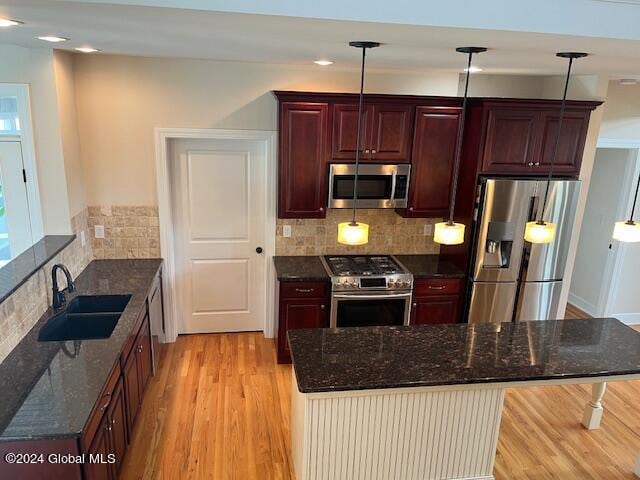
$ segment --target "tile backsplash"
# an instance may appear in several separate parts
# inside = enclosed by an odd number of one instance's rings
[[[91,243],[95,258],[153,258],[160,257],[159,222],[158,207],[154,206],[88,206]],[[100,225],[104,227],[104,238],[95,238],[95,225]]]
[[[433,240],[433,225],[442,219],[407,219],[400,216],[390,209],[365,209],[357,211],[357,220],[369,224],[369,243],[362,246],[345,246],[337,242],[337,227],[339,222],[351,221],[352,211],[344,209],[328,209],[326,219],[278,219],[276,230],[276,255],[307,255],[377,253],[402,254],[439,254],[439,247]],[[291,237],[283,237],[283,229],[286,225],[291,226]],[[424,235],[425,225],[430,225],[431,235]]]
[[[88,240],[84,246],[81,245],[80,232],[84,231],[87,239],[89,235],[88,214],[86,209],[72,218],[72,228],[77,238],[34,274],[0,305],[0,363],[29,331],[44,313],[52,301],[51,269],[55,263],[63,263],[68,267],[73,277],[79,275],[93,259],[91,244]]]

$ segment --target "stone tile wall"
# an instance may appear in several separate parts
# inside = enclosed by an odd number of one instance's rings
[[[342,245],[337,242],[337,229],[338,223],[351,220],[351,210],[341,209],[329,209],[325,219],[278,219],[276,230],[276,255],[313,255],[336,254],[372,254],[376,253],[393,254],[424,254],[439,253],[439,246],[433,242],[433,234],[424,236],[424,228],[428,223],[431,227],[442,219],[405,219],[390,209],[371,210],[357,210],[357,220],[369,224],[369,243],[359,247]],[[292,236],[286,239],[283,235],[284,225],[290,225],[292,229]]]
[[[88,206],[90,231],[90,237],[95,258],[153,258],[160,257],[159,224],[158,208],[154,206]],[[104,225],[104,238],[95,238],[95,225]]]
[[[68,267],[73,277],[79,275],[93,259],[88,224],[88,213],[86,209],[72,218],[72,228],[77,237],[72,243],[54,257],[42,268],[35,273],[15,292],[0,305],[0,363],[7,356],[38,320],[52,302],[51,269],[55,263],[63,263]],[[80,231],[85,231],[86,245],[81,246]]]

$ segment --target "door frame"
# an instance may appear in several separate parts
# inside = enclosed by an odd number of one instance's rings
[[[163,287],[165,311],[165,332],[159,335],[159,342],[173,342],[177,339],[179,310],[177,305],[178,293],[176,283],[176,256],[175,252],[176,240],[171,204],[169,164],[171,158],[168,152],[168,141],[176,139],[187,139],[210,140],[220,139],[243,140],[259,140],[265,143],[267,168],[266,183],[267,204],[265,206],[265,239],[264,250],[266,261],[264,282],[266,286],[264,336],[268,338],[275,338],[275,270],[271,258],[275,253],[276,211],[276,144],[277,132],[268,130],[238,130],[216,129],[174,128],[155,128],[155,153],[158,199],[161,255],[164,259]]]
[[[595,148],[620,149],[632,150],[628,159],[625,174],[625,183],[621,186],[624,193],[617,206],[616,219],[625,219],[629,213],[633,202],[633,195],[640,170],[640,139],[615,139],[599,138]],[[618,279],[628,247],[625,243],[612,240],[612,254],[608,256],[602,276],[603,280],[597,303],[595,312],[586,312],[598,317],[609,316],[616,313],[611,311],[614,294],[618,286]],[[584,305],[575,305],[582,309],[588,306]]]
[[[14,135],[0,135],[0,141],[18,141],[21,147],[23,167],[27,176],[26,187],[31,226],[31,232],[33,244],[43,238],[44,230],[40,198],[34,134],[31,107],[30,89],[29,84],[17,83],[0,83],[0,93],[15,94],[18,100],[18,115],[22,122],[20,134]]]

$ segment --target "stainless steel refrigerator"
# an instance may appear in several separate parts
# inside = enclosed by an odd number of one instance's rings
[[[541,179],[482,178],[478,190],[473,237],[473,250],[466,309],[469,323],[500,322],[557,319],[559,299],[565,272],[568,250],[574,223],[581,182],[577,180],[552,180],[544,219],[555,223],[557,229],[554,241],[548,244],[532,244],[524,240],[526,222],[537,219],[538,210],[542,208],[544,194],[547,182]]]

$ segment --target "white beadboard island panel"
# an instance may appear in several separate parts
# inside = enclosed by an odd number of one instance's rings
[[[457,389],[433,387],[371,390],[320,394],[300,394],[294,377],[292,389],[292,437],[294,464],[297,480],[390,480],[493,479],[492,475],[504,398],[504,389],[496,387],[471,388],[464,386]]]

